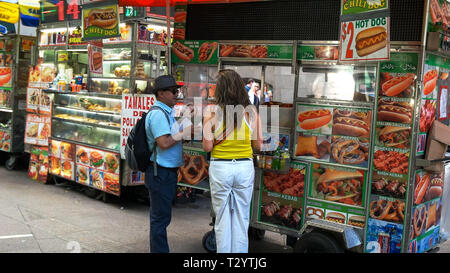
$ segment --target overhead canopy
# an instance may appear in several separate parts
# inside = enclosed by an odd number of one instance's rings
[[[177,4],[205,4],[210,3],[208,4],[217,3],[230,3],[245,2],[249,2],[268,1],[266,0],[169,0],[169,2],[170,6],[174,6]],[[119,6],[132,6],[139,7],[137,6],[156,7],[165,7],[166,5],[166,0],[119,0]]]

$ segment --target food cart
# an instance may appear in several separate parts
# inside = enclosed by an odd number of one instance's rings
[[[7,34],[0,38],[0,67],[1,71],[0,102],[0,151],[5,152],[9,154],[9,158],[5,163],[6,168],[10,170],[14,169],[18,162],[18,159],[24,154],[24,143],[23,143],[25,127],[25,109],[24,105],[28,75],[28,70],[31,60],[32,50],[36,44],[35,29],[37,28],[24,26],[20,22],[17,24],[17,30],[12,30]]]
[[[48,1],[42,4],[43,12],[41,24],[38,29],[38,65],[30,71],[33,80],[30,84],[30,93],[26,108],[42,110],[38,101],[31,101],[33,91],[50,98],[50,106],[47,112],[51,134],[48,138],[48,172],[53,179],[61,178],[84,185],[90,189],[99,190],[106,201],[106,193],[120,196],[124,186],[142,186],[144,182],[144,173],[132,172],[124,162],[124,148],[128,134],[142,111],[148,110],[155,101],[154,96],[143,94],[151,89],[151,80],[160,75],[167,73],[165,21],[155,14],[148,14],[146,8],[118,7],[116,3],[102,3],[98,5],[108,5],[117,10],[117,34],[112,37],[98,37],[91,32],[82,38],[82,31],[89,28],[81,18],[90,9],[97,8],[97,4],[75,5],[63,1],[63,16],[55,12],[55,5]],[[26,126],[34,126],[39,123],[35,119],[28,122]],[[27,139],[32,143],[34,139]]]
[[[347,33],[336,41],[306,40],[285,41],[185,40],[174,41],[193,50],[190,61],[180,60],[172,53],[174,69],[187,90],[197,89],[198,97],[206,85],[203,105],[208,104],[208,91],[214,87],[214,67],[235,69],[244,79],[254,79],[262,88],[272,89],[272,98],[261,104],[260,111],[264,124],[264,154],[255,155],[256,174],[250,226],[257,229],[275,231],[288,236],[288,242],[296,252],[340,252],[344,251],[389,253],[402,252],[426,252],[438,246],[441,241],[440,232],[441,212],[447,201],[441,198],[444,185],[444,169],[429,158],[426,143],[434,139],[436,131],[445,130],[448,126],[438,127],[437,119],[448,124],[448,60],[446,26],[442,27],[443,17],[435,18],[436,10],[448,10],[445,1],[412,1],[410,8],[421,14],[420,18],[400,19],[414,21],[414,26],[400,33],[398,24],[393,27],[400,13],[391,9],[400,5],[395,1],[384,1],[386,10],[355,16],[345,12],[345,1],[341,1],[340,32]],[[349,37],[375,26],[382,26],[388,32],[372,34],[387,37],[387,42],[370,52],[349,42]],[[217,43],[217,52],[206,65],[199,58],[203,43]],[[290,158],[271,153],[279,147],[281,151],[288,147]],[[196,182],[205,184],[201,189],[207,189],[206,177]],[[181,175],[180,184],[194,186],[201,184],[185,183]],[[285,158],[284,169],[275,163]],[[353,55],[348,55],[348,48],[353,49]],[[174,45],[173,52],[181,45]]]

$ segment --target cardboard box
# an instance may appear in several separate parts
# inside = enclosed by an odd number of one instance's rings
[[[450,145],[450,127],[436,120],[433,123],[428,136],[425,157],[426,160],[433,160],[440,159],[444,158],[447,150],[447,146]],[[434,162],[428,167],[426,167],[423,169],[433,172],[441,172],[443,169],[443,162]]]

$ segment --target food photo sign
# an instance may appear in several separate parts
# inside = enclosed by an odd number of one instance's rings
[[[417,78],[419,58],[417,53],[392,53],[389,61],[379,62],[380,75],[378,85],[378,93],[376,99],[376,129],[372,161],[373,162],[368,201],[369,201],[365,252],[376,253],[401,253],[405,247],[407,225],[406,220],[406,206],[408,197],[409,177],[413,171],[410,167],[411,154],[415,152],[416,147],[412,147],[412,131],[415,114],[414,108],[415,86]]]
[[[339,62],[350,62],[386,60],[390,58],[389,41],[390,34],[389,23],[390,19],[389,14],[389,0],[363,0],[359,1],[349,0],[343,0],[341,7],[341,24],[339,47]]]
[[[108,3],[102,2],[83,5],[82,16],[82,28],[83,40],[95,40],[113,37],[121,37],[119,26],[119,14],[117,1],[108,1]]]
[[[192,40],[174,40],[172,44],[172,63],[182,63],[205,64],[218,64],[218,41]]]
[[[262,176],[259,207],[258,214],[258,222],[269,225],[289,230],[299,231],[302,225],[303,206],[305,183],[308,170],[308,164],[297,162],[292,162],[290,166],[289,173],[284,174],[268,171],[264,171]]]

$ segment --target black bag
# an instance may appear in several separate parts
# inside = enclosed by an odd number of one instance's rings
[[[150,158],[152,153],[156,153],[156,139],[152,148],[149,147],[147,140],[147,136],[145,128],[145,123],[146,117],[150,111],[157,110],[161,110],[167,118],[167,122],[170,124],[169,116],[163,109],[157,106],[153,106],[147,113],[144,113],[134,126],[129,134],[125,148],[125,157],[129,167],[134,171],[138,171],[145,172],[150,163]]]

